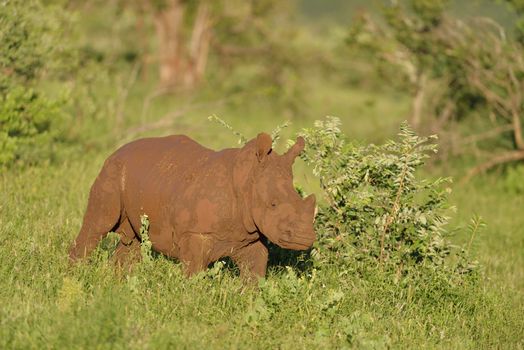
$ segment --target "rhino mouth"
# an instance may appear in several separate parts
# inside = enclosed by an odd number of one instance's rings
[[[287,249],[300,250],[305,250],[310,249],[315,239],[314,235],[294,235],[289,231],[284,233],[282,237],[276,243],[280,246]]]
[[[278,244],[280,246],[283,248],[295,250],[308,250],[310,247],[311,249],[312,244],[308,244],[296,242],[290,242],[282,240],[280,240]]]

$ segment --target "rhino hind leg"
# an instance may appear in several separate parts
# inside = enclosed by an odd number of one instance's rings
[[[114,253],[113,258],[116,265],[120,267],[129,266],[136,262],[139,262],[141,259],[140,242],[127,217],[125,217],[122,221],[119,226],[115,231],[120,235],[120,241]]]
[[[131,267],[135,263],[140,262],[142,258],[141,254],[141,250],[140,241],[136,238],[127,244],[127,245],[122,242],[119,243],[114,253],[113,258],[114,263],[119,267],[123,268],[124,267]]]
[[[121,211],[120,188],[120,179],[118,167],[107,160],[91,188],[87,208],[79,234],[69,249],[69,257],[71,261],[76,261],[89,255],[96,247],[102,238],[106,236],[119,222]]]

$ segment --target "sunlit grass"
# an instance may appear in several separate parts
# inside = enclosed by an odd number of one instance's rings
[[[403,289],[379,274],[365,277],[342,275],[337,266],[301,273],[292,269],[272,268],[259,290],[245,287],[233,271],[218,269],[189,280],[184,277],[179,264],[158,256],[151,265],[138,265],[129,275],[119,272],[102,256],[73,268],[67,263],[67,248],[79,229],[90,185],[111,149],[80,154],[60,164],[5,172],[1,174],[0,233],[0,348],[277,348],[339,348],[345,346],[359,348],[523,348],[523,311],[524,237],[521,229],[524,223],[522,196],[506,192],[495,178],[487,177],[462,187],[456,185],[453,200],[459,209],[453,225],[466,225],[472,213],[481,214],[488,226],[474,239],[473,252],[484,266],[486,278],[477,286],[465,286],[451,290],[443,289],[439,281]],[[221,146],[234,146],[236,139],[204,118],[195,118],[201,129],[180,130],[203,140],[212,129],[218,136],[208,141]],[[281,120],[275,118],[254,125],[246,124],[245,135],[260,128],[270,131]],[[302,164],[297,171],[297,182],[303,182]],[[466,242],[468,238],[457,236],[456,242]],[[299,126],[293,126],[288,132],[292,133]]]

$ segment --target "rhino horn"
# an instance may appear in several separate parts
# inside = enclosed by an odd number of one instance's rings
[[[296,142],[293,146],[289,148],[285,155],[287,159],[291,162],[294,162],[295,158],[304,150],[305,145],[305,141],[303,137],[299,136],[296,141]]]

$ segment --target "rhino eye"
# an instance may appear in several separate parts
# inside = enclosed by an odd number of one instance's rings
[[[271,205],[272,208],[274,208],[278,205],[274,202],[272,202]]]

